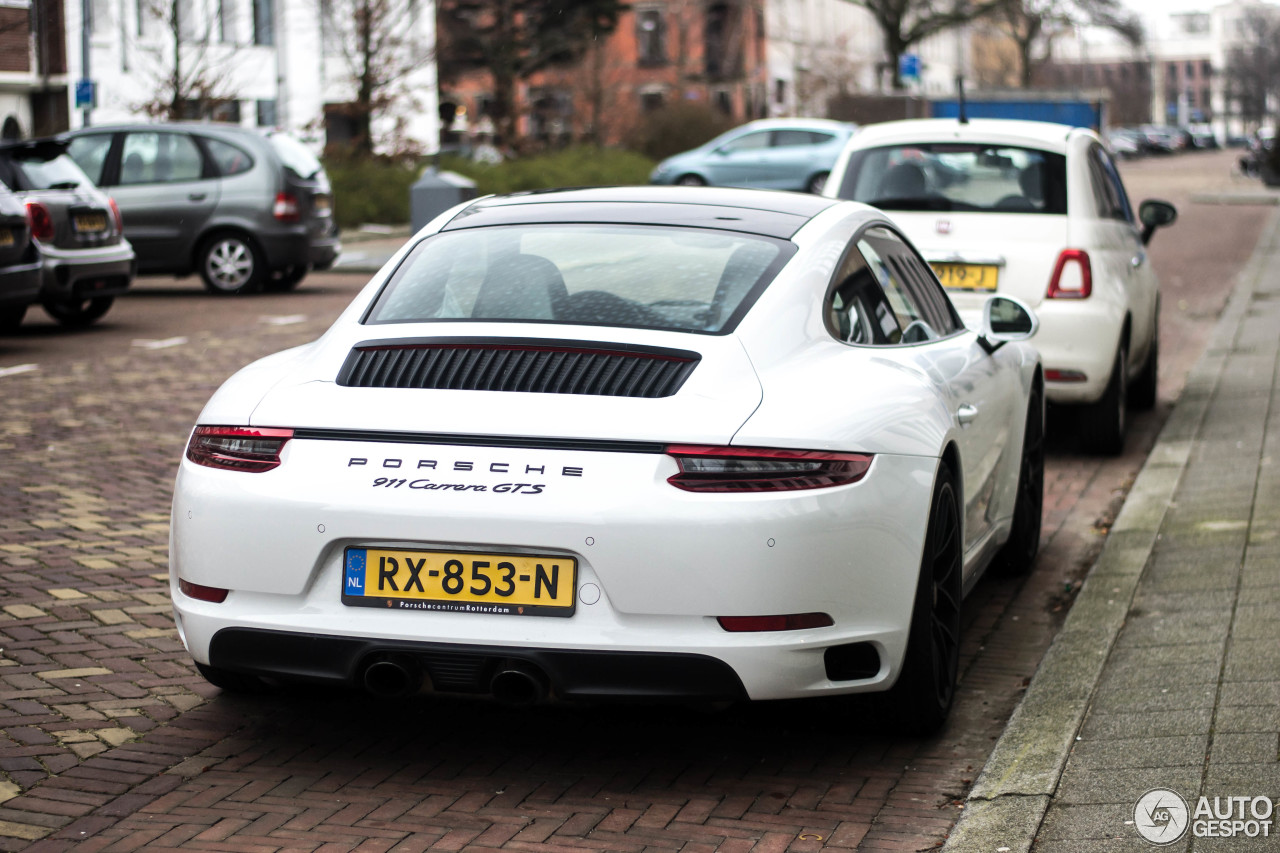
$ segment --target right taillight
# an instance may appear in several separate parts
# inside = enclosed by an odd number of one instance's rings
[[[780,449],[690,445],[672,445],[665,449],[666,454],[674,458],[681,472],[667,479],[670,484],[687,492],[759,492],[815,489],[849,484],[859,481],[870,467],[872,456],[865,454]]]
[[[200,426],[195,429],[188,446],[186,456],[192,462],[207,467],[256,473],[272,470],[281,464],[280,454],[284,446],[293,436],[293,429],[215,426]]]
[[[1086,251],[1078,249],[1064,249],[1058,256],[1045,298],[1071,298],[1082,299],[1090,296],[1092,288],[1092,279],[1090,258]]]
[[[26,203],[26,209],[32,237],[38,240],[46,242],[53,241],[55,234],[55,226],[49,210],[43,203],[31,201]]]
[[[273,215],[278,221],[290,223],[300,221],[300,209],[298,199],[292,194],[282,192],[277,194],[273,207]]]

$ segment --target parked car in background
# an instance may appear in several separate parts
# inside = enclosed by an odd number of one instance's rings
[[[1145,248],[1155,229],[1174,222],[1176,210],[1164,201],[1143,201],[1136,216],[1111,156],[1093,131],[1057,124],[1024,121],[931,119],[893,122],[864,127],[847,145],[826,189],[826,195],[870,203],[888,212],[923,253],[960,310],[975,309],[994,292],[1018,296],[1037,311],[1042,325],[1035,341],[1044,359],[1046,395],[1051,402],[1077,406],[1083,440],[1094,451],[1117,454],[1122,449],[1128,404],[1149,408],[1155,404],[1159,353],[1158,318],[1160,303],[1158,280]],[[919,163],[936,156],[969,176],[940,186]]]
[[[896,721],[919,732],[940,726],[955,694],[962,601],[988,566],[1026,572],[1038,552],[1043,478],[1043,400],[1033,312],[1009,296],[989,296],[984,320],[967,329],[919,255],[879,210],[781,191],[631,187],[489,197],[455,208],[413,239],[318,341],[249,365],[220,388],[198,418],[174,487],[169,585],[183,640],[207,680],[231,690],[292,678],[400,697],[423,691],[488,695],[513,704],[565,699],[732,701],[887,693]]]
[[[141,274],[201,275],[207,289],[218,294],[293,289],[311,269],[328,269],[340,253],[328,178],[318,159],[298,141],[285,134],[224,125],[185,123],[153,123],[95,127],[69,132],[70,154],[97,184],[109,189],[124,215],[126,233],[138,253]]]
[[[38,301],[41,282],[41,258],[32,241],[25,205],[4,186],[0,184],[0,333],[12,330],[20,325],[28,306]]]
[[[65,140],[41,139],[0,144],[0,183],[11,189],[25,205],[31,236],[41,261],[41,282],[38,299],[48,313],[65,326],[84,326],[98,319],[110,309],[115,297],[128,289],[136,271],[134,251],[123,235],[120,213],[113,200],[96,187],[68,155]],[[21,322],[24,311],[13,307],[6,318],[11,328]]]
[[[821,119],[764,119],[748,123],[727,132],[698,147],[663,160],[651,173],[650,183],[670,185],[751,187],[820,193],[835,161],[847,140],[858,128],[854,124]]]

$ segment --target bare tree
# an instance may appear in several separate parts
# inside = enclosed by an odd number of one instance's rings
[[[376,143],[373,127],[376,118],[393,113],[401,107],[418,109],[406,84],[408,76],[435,60],[434,50],[419,38],[414,22],[423,4],[410,0],[320,0],[321,22],[325,51],[341,55],[354,89],[354,97],[340,108],[355,126],[352,145],[357,154],[372,154]]]
[[[1050,60],[1054,39],[1078,26],[1092,26],[1108,29],[1120,35],[1131,45],[1136,47],[1143,42],[1144,33],[1140,18],[1126,9],[1121,0],[1009,0],[1000,10],[999,16],[1017,47],[1019,83],[1025,88],[1030,88],[1037,67]]]
[[[1249,127],[1256,128],[1270,115],[1271,100],[1280,99],[1280,10],[1272,9],[1270,15],[1260,7],[1247,10],[1241,19],[1236,41],[1228,51],[1225,81],[1229,111],[1233,107],[1236,115]]]
[[[163,46],[156,48],[143,47],[139,52],[150,60],[149,74],[155,79],[153,97],[134,107],[152,117],[167,120],[215,117],[217,110],[234,100],[226,86],[226,80],[211,50],[215,21],[199,17],[192,3],[179,0],[147,0],[138,8],[145,28],[151,22],[162,27],[166,35]]]
[[[900,73],[899,61],[909,48],[934,35],[996,12],[1010,0],[847,0],[870,12],[881,31],[884,51],[894,90],[904,89]]]

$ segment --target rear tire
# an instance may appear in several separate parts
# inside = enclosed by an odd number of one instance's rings
[[[806,184],[805,191],[811,194],[821,195],[830,173],[824,171],[811,176]]]
[[[993,567],[1001,574],[1008,576],[1022,575],[1029,572],[1038,553],[1042,523],[1045,449],[1044,410],[1041,388],[1036,387],[1029,401],[1019,473],[1019,477],[1010,537],[995,557]]]
[[[27,306],[21,305],[0,308],[0,334],[7,334],[16,332],[21,325],[27,310]]]
[[[1105,455],[1119,455],[1123,449],[1126,426],[1127,392],[1127,350],[1122,342],[1117,352],[1111,376],[1104,394],[1100,400],[1082,410],[1080,427],[1083,443],[1088,450]]]
[[[1151,346],[1147,361],[1140,375],[1133,381],[1130,391],[1130,402],[1135,409],[1146,411],[1151,410],[1157,404],[1159,349],[1158,321],[1156,327],[1153,331]]]
[[[674,184],[681,186],[707,186],[707,181],[701,177],[695,174],[686,174],[679,177]]]
[[[114,297],[100,297],[62,301],[45,300],[42,304],[47,313],[65,327],[72,328],[83,328],[93,323],[107,313],[114,301]]]
[[[944,464],[940,465],[936,480],[903,666],[896,683],[884,697],[893,727],[907,734],[926,735],[936,730],[945,722],[954,699],[959,664],[962,554],[963,550],[958,499],[950,469]]]
[[[294,290],[307,275],[309,270],[307,265],[303,264],[287,268],[268,278],[264,285],[264,291],[269,292],[281,293]]]
[[[199,252],[199,271],[206,287],[210,292],[221,295],[250,293],[260,291],[265,275],[264,263],[259,251],[250,239],[237,233],[224,232],[216,235],[206,241]]]

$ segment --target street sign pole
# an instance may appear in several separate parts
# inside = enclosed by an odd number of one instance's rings
[[[87,127],[91,125],[92,100],[92,88],[90,68],[90,44],[92,23],[91,14],[91,0],[81,0],[81,51],[82,55],[81,82],[88,82],[89,96],[85,101],[81,102],[81,86],[78,82],[76,89],[76,96],[77,106],[82,106],[82,126]]]

